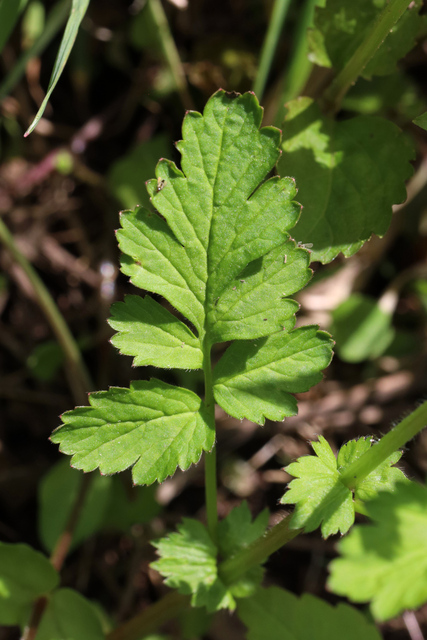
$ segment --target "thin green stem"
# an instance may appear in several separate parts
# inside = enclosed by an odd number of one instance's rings
[[[54,6],[49,14],[44,30],[37,40],[19,59],[8,74],[0,86],[0,100],[9,94],[24,74],[28,61],[40,55],[53,39],[65,23],[70,12],[71,0],[63,0]]]
[[[206,508],[208,529],[212,539],[215,542],[217,538],[218,514],[217,507],[217,485],[216,462],[216,450],[214,446],[211,452],[205,454],[205,488]],[[211,415],[213,423],[215,423],[215,402],[213,392],[212,372],[210,351],[211,353],[211,346],[209,341],[205,335],[203,340],[204,360],[203,366],[205,385],[205,404],[207,409]]]
[[[425,402],[408,416],[375,444],[364,454],[350,465],[342,474],[340,480],[349,488],[353,490],[363,479],[373,471],[392,454],[400,449],[427,425],[427,402]]]
[[[260,62],[256,78],[254,83],[253,90],[261,102],[272,62],[288,11],[290,4],[290,0],[275,0],[268,27],[267,33],[263,45],[260,58]]]
[[[248,570],[265,562],[267,558],[301,533],[302,529],[290,529],[291,516],[286,516],[277,524],[268,530],[266,534],[258,539],[251,545],[229,559],[223,562],[219,567],[219,575],[225,584],[231,584],[243,575]]]
[[[329,87],[325,92],[322,99],[322,104],[324,112],[333,113],[337,112],[346,93],[356,81],[366,66],[388,35],[395,24],[407,9],[412,0],[390,0],[386,4],[384,9],[373,23],[372,27],[366,37],[342,70],[334,79]]]
[[[155,603],[130,620],[111,632],[106,636],[106,640],[139,640],[144,636],[156,630],[162,624],[173,618],[188,607],[190,602],[190,597],[180,594],[176,591],[172,591]]]
[[[177,89],[180,95],[183,106],[187,110],[194,109],[194,104],[188,90],[188,86],[186,77],[179,53],[171,33],[166,15],[160,0],[149,0],[149,7],[155,24],[156,24],[164,56],[173,77]]]
[[[275,124],[280,127],[284,117],[285,107],[285,103],[299,96],[307,81],[314,64],[308,59],[308,52],[307,29],[312,25],[315,7],[319,2],[319,0],[305,0],[305,4],[298,21],[295,34],[290,61],[285,73],[282,85],[281,97],[278,103],[278,110],[275,119]]]
[[[89,375],[83,361],[80,350],[64,319],[46,287],[30,263],[17,247],[12,236],[3,222],[0,218],[0,242],[9,250],[17,264],[21,266],[32,286],[35,296],[63,351],[66,359],[65,371],[76,402],[86,405],[87,399],[87,393],[93,386]]]
[[[251,568],[262,563],[272,554],[301,533],[301,529],[293,530],[289,529],[290,516],[287,516],[251,545],[234,556],[219,565],[218,573],[222,581],[226,584],[231,584],[237,580]],[[190,597],[181,595],[174,590],[139,614],[107,635],[107,640],[136,640],[154,631],[165,622],[173,618],[190,605]]]

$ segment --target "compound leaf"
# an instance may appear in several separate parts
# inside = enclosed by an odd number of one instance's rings
[[[347,257],[352,255],[374,234],[381,236],[386,232],[391,221],[392,205],[404,201],[406,197],[405,180],[413,173],[409,162],[413,157],[412,144],[392,122],[373,116],[359,116],[345,121],[334,121],[322,115],[318,106],[309,98],[300,98],[289,103],[287,115],[283,124],[283,154],[279,162],[279,172],[289,173],[295,177],[299,188],[298,197],[304,207],[304,212],[293,233],[296,240],[313,243],[312,259],[328,263],[341,252]]]
[[[238,615],[248,628],[247,640],[314,640],[340,640],[344,639],[349,640],[381,640],[381,636],[374,626],[370,624],[363,614],[352,607],[344,604],[339,604],[335,607],[312,595],[306,594],[299,598],[286,590],[275,587],[271,587],[267,589],[259,588],[253,596],[239,601],[238,606]]]
[[[93,605],[81,595],[72,589],[64,588],[55,591],[52,595],[43,616],[36,636],[36,640],[105,640],[105,635],[103,632],[100,620]]]
[[[340,542],[339,549],[342,557],[335,560],[330,564],[331,574],[328,584],[331,590],[356,602],[371,602],[371,610],[376,620],[383,621],[396,616],[405,609],[418,607],[427,601],[427,488],[412,482],[405,482],[397,485],[393,493],[384,492],[365,504],[366,513],[373,520],[373,524],[355,526],[347,537]]]
[[[314,29],[308,31],[308,36],[311,50],[310,59],[321,66],[332,67],[338,71],[344,67],[361,44],[365,39],[374,22],[387,5],[387,0],[360,0],[356,3],[350,3],[345,0],[325,0],[315,9]],[[396,63],[414,47],[417,35],[423,23],[423,18],[418,14],[422,4],[422,0],[415,0],[402,15],[378,50],[363,71],[363,77],[369,79],[374,75],[385,75],[393,73],[396,68]]]
[[[134,356],[134,366],[150,365],[171,368],[197,369],[202,368],[203,356],[199,341],[188,327],[160,304],[148,296],[143,297],[133,296],[126,296],[125,301],[114,304],[111,308],[112,316],[109,321],[110,326],[118,332],[111,340],[112,344],[118,348],[122,354]]]
[[[239,341],[232,344],[214,369],[214,393],[216,401],[231,415],[240,419],[246,418],[263,425],[266,418],[273,420],[282,420],[286,416],[296,415],[297,409],[297,400],[290,394],[307,391],[310,387],[319,382],[322,376],[321,370],[329,364],[331,357],[332,342],[329,335],[319,331],[313,326],[307,326],[288,332],[283,331],[255,341]]]
[[[210,450],[214,443],[214,427],[199,397],[188,390],[170,385],[155,379],[149,381],[135,381],[129,389],[112,387],[109,391],[96,392],[90,395],[90,407],[79,407],[62,415],[64,424],[51,435],[52,442],[60,444],[61,451],[72,456],[72,466],[87,472],[98,468],[104,474],[112,474],[132,466],[132,476],[135,484],[150,484],[157,480],[161,482],[169,475],[173,474],[178,466],[183,469],[198,461],[203,450]]]
[[[268,511],[263,511],[253,522],[246,501],[230,512],[226,518],[219,523],[218,532],[218,547],[213,543],[207,530],[199,521],[184,518],[182,524],[178,526],[178,531],[153,543],[160,557],[152,566],[166,578],[165,583],[177,589],[180,593],[192,595],[191,602],[193,606],[205,606],[210,613],[222,608],[235,609],[235,597],[245,597],[253,592],[260,582],[263,574],[261,567],[254,567],[235,583],[226,586],[218,574],[217,558],[219,553],[223,559],[230,557],[265,533],[268,520]]]
[[[155,212],[139,207],[133,211],[122,212],[118,241],[123,254],[122,270],[137,287],[161,296],[185,319],[176,317],[153,298],[132,296],[114,306],[111,324],[119,333],[111,340],[123,353],[134,357],[134,364],[191,369],[207,365],[213,344],[235,339],[241,342],[230,347],[216,369],[215,398],[229,414],[264,422],[265,418],[279,419],[296,413],[296,401],[289,393],[305,391],[321,379],[320,369],[330,363],[332,343],[327,335],[312,327],[292,331],[298,304],[286,298],[305,285],[310,277],[309,253],[290,239],[289,232],[299,218],[301,207],[294,200],[296,189],[294,178],[267,177],[280,155],[280,131],[272,127],[260,128],[263,113],[254,94],[232,95],[219,90],[207,103],[203,113],[188,112],[183,122],[183,140],[176,145],[182,156],[181,168],[162,158],[156,167],[156,178],[146,183]],[[137,382],[131,390],[117,389],[91,396],[91,408],[80,408],[64,415],[64,426],[54,433],[54,442],[60,442],[63,451],[73,455],[73,465],[87,471],[99,467],[102,473],[112,473],[134,465],[133,478],[138,484],[162,480],[178,466],[185,468],[213,445],[213,425],[208,423],[205,405],[181,389],[158,385],[154,403],[152,390]],[[160,392],[164,390],[167,415],[163,415]],[[245,398],[250,398],[248,409],[241,408]],[[121,405],[114,414],[114,403]]]
[[[324,538],[339,532],[346,533],[353,523],[355,514],[353,498],[353,492],[340,481],[340,473],[370,448],[371,442],[369,438],[362,438],[348,442],[340,450],[337,459],[324,437],[320,436],[318,442],[312,442],[316,456],[304,456],[287,466],[285,470],[296,478],[290,482],[289,489],[280,501],[284,504],[296,504],[295,510],[291,522],[291,528],[303,528],[307,531],[312,531],[320,526]],[[398,468],[391,468],[401,457],[400,452],[396,452],[359,483],[354,493],[354,497],[361,500],[369,500],[380,491],[393,489],[396,483],[406,478]]]
[[[50,592],[59,584],[59,575],[46,557],[25,544],[16,544],[0,543],[0,625],[16,625],[24,623],[33,603],[37,598]]]

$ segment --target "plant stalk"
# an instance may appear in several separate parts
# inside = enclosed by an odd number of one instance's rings
[[[263,95],[273,59],[288,11],[290,4],[290,0],[275,0],[272,12],[270,18],[267,33],[262,48],[259,65],[255,81],[253,86],[253,90],[257,97],[261,101]]]
[[[388,433],[384,436],[365,453],[346,468],[339,479],[351,490],[355,489],[362,480],[373,471],[392,454],[400,449],[427,425],[427,402],[425,402],[405,418]]]
[[[66,360],[65,370],[75,401],[79,404],[87,404],[87,393],[93,386],[88,372],[83,361],[80,350],[65,321],[49,292],[29,261],[25,257],[17,247],[13,238],[3,221],[0,218],[0,241],[12,255],[17,264],[22,268],[31,284],[36,298],[64,353]]]
[[[190,597],[180,594],[176,591],[172,591],[155,603],[128,621],[106,635],[106,640],[139,640],[144,636],[156,630],[162,624],[173,618],[188,607],[190,603]]]
[[[177,47],[171,33],[167,18],[160,0],[149,0],[149,7],[154,21],[157,27],[164,56],[172,75],[183,105],[185,110],[190,110],[194,109],[194,104],[188,90],[188,86],[186,77]]]
[[[307,81],[314,64],[308,59],[308,52],[307,29],[312,25],[315,7],[319,2],[319,0],[306,0],[297,26],[290,61],[282,81],[282,86],[280,98],[277,111],[275,118],[275,125],[281,128],[284,117],[285,111],[285,103],[299,96]]]
[[[267,531],[265,535],[257,539],[254,543],[232,557],[224,561],[219,567],[218,574],[225,584],[231,584],[234,582],[250,569],[263,563],[274,553],[301,533],[303,529],[290,529],[291,516],[287,515],[275,525]]]
[[[412,0],[389,0],[382,11],[374,22],[366,37],[342,70],[334,79],[324,94],[321,101],[323,110],[327,113],[332,114],[337,112],[345,95],[361,74],[366,66],[390,32],[392,28],[407,9]]]
[[[226,584],[231,584],[239,578],[251,568],[263,562],[273,553],[301,533],[301,529],[293,530],[289,529],[290,516],[287,516],[247,548],[219,565],[218,573],[222,581]],[[182,595],[176,591],[172,591],[141,613],[108,634],[106,640],[138,640],[145,635],[153,632],[163,623],[173,618],[190,605],[190,597]]]

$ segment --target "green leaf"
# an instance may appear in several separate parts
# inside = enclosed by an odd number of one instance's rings
[[[268,525],[269,513],[267,509],[264,509],[253,522],[250,510],[246,501],[243,501],[240,505],[233,509],[224,519],[219,522],[218,531],[219,547],[222,557],[229,557],[246,547],[263,535]]]
[[[40,539],[48,552],[52,551],[59,537],[64,530],[78,494],[83,479],[82,474],[70,467],[68,460],[64,459],[52,467],[40,482],[38,491],[39,507],[38,515],[39,519],[38,526]],[[72,547],[76,546],[95,533],[100,529],[106,512],[110,497],[112,478],[99,476],[93,478],[90,488],[86,496],[72,540]]]
[[[383,621],[396,616],[404,610],[417,608],[427,601],[427,487],[407,482],[397,486],[393,493],[382,493],[376,498],[365,505],[368,516],[375,522],[371,525],[355,526],[347,537],[340,542],[339,549],[342,556],[330,564],[331,574],[328,584],[331,590],[356,602],[364,602],[371,601],[371,610],[376,620]]]
[[[111,387],[109,391],[90,394],[90,407],[79,407],[62,415],[64,424],[52,433],[52,441],[59,444],[62,452],[72,456],[72,466],[87,472],[98,468],[104,475],[122,471],[132,466],[132,476],[135,484],[150,484],[157,480],[161,482],[169,475],[173,474],[178,466],[183,470],[199,460],[202,450],[210,450],[214,443],[214,427],[199,397],[187,390],[169,385],[156,379],[149,381],[135,381],[129,389]]]
[[[309,276],[306,258],[289,243],[288,231],[297,221],[301,207],[293,200],[296,193],[294,180],[273,178],[260,185],[279,157],[280,132],[272,127],[259,129],[263,112],[253,93],[233,97],[220,90],[208,102],[202,115],[192,111],[185,116],[183,127],[183,140],[176,145],[182,155],[182,172],[171,161],[161,160],[157,166],[156,179],[147,183],[153,204],[162,217],[143,210],[127,213],[122,216],[122,229],[117,233],[120,246],[125,255],[122,268],[136,286],[162,295],[193,324],[199,335],[206,331],[210,343],[225,341],[232,335],[240,338],[244,327],[248,337],[264,336],[281,328],[281,323],[296,311],[296,305],[282,298],[306,282]],[[243,278],[242,272],[248,268],[248,287],[236,287]],[[253,314],[253,305],[257,314],[244,325],[245,314]],[[266,322],[264,311],[272,311],[274,316]],[[284,263],[285,251],[289,251],[289,268]],[[295,276],[295,260],[303,271]]]
[[[361,362],[368,359],[374,359],[380,356],[386,350],[393,340],[395,332],[392,326],[392,314],[384,310],[378,305],[378,301],[370,297],[359,294],[353,294],[332,312],[333,327],[332,325],[332,333],[336,341],[336,350],[341,359],[347,362]]]
[[[133,208],[137,205],[148,207],[150,203],[145,183],[152,175],[153,169],[159,157],[165,156],[169,154],[172,146],[169,138],[163,134],[154,136],[149,140],[144,141],[114,163],[110,167],[108,175],[108,185],[110,190],[124,208]]]
[[[28,2],[28,0],[0,0],[0,54],[5,44],[9,38],[18,19]]]
[[[135,524],[141,524],[150,522],[161,511],[161,507],[155,498],[155,494],[157,487],[155,484],[149,487],[133,486],[129,483],[125,483],[126,477],[122,475],[111,478],[113,481],[111,487],[109,500],[102,524],[102,529],[110,529],[128,531]]]
[[[192,594],[191,606],[205,606],[209,612],[224,608],[235,609],[234,599],[217,575],[217,548],[212,541],[206,528],[198,521],[185,518],[182,524],[178,526],[178,531],[153,543],[161,558],[151,565],[165,577],[165,583],[183,594]]]
[[[116,303],[111,307],[112,317],[109,321],[110,326],[118,332],[111,340],[112,344],[118,348],[122,354],[134,356],[134,366],[150,365],[167,368],[201,369],[203,364],[203,353],[200,347],[200,341],[184,323],[179,320],[160,304],[148,296],[144,298],[137,296],[127,296],[124,303]]]
[[[94,606],[80,594],[71,589],[63,588],[54,592],[50,599],[41,621],[35,640],[105,640],[105,636],[102,629],[101,623]]]
[[[352,255],[374,234],[381,236],[386,232],[391,221],[392,205],[404,201],[406,197],[405,181],[413,173],[409,162],[414,156],[412,144],[392,122],[373,116],[360,116],[347,120],[335,121],[321,114],[319,107],[310,98],[300,98],[289,103],[287,115],[283,124],[283,154],[279,162],[279,172],[295,175],[299,189],[298,196],[304,207],[303,214],[293,233],[296,240],[313,243],[312,259],[328,263],[341,252],[347,257]]]
[[[314,23],[316,27],[308,32],[308,36],[311,50],[310,59],[321,66],[332,67],[338,71],[344,67],[361,44],[365,39],[373,23],[387,5],[387,0],[360,0],[356,3],[350,3],[346,0],[323,0],[322,5],[316,8]],[[390,33],[363,71],[363,77],[369,79],[374,75],[386,75],[394,72],[398,61],[403,57],[414,47],[417,35],[423,23],[423,18],[418,14],[422,4],[422,0],[414,0],[392,29]]]
[[[282,330],[288,321],[292,319],[299,307],[297,302],[286,298],[304,287],[311,278],[312,272],[308,269],[309,255],[307,251],[297,247],[292,240],[270,251],[267,255],[252,262],[224,291],[208,316],[213,325],[212,336],[214,341],[255,338]]]
[[[265,531],[268,521],[268,511],[264,511],[252,522],[251,514],[247,503],[243,502],[240,506],[230,512],[226,518],[219,523],[218,532],[218,548],[212,541],[207,530],[200,522],[186,518],[178,527],[178,531],[153,543],[161,558],[151,565],[165,577],[166,584],[177,589],[182,594],[192,594],[192,606],[205,606],[209,613],[222,608],[235,609],[235,597],[246,597],[252,594],[262,579],[263,572],[260,566],[253,568],[232,585],[225,585],[218,574],[217,559],[219,553],[222,559],[230,557],[260,537]]]
[[[61,75],[70,54],[78,32],[79,27],[87,10],[90,0],[72,0],[72,5],[71,10],[65,30],[56,59],[46,95],[32,123],[24,135],[27,136],[34,130],[43,114],[52,93]]]
[[[266,418],[278,421],[297,413],[297,400],[290,394],[306,391],[322,379],[321,370],[329,364],[331,357],[332,342],[329,335],[312,326],[307,326],[288,332],[283,331],[254,341],[238,341],[230,346],[214,370],[214,392],[216,401],[232,416],[241,419],[245,418],[263,425]]]
[[[362,438],[348,442],[340,449],[337,460],[325,437],[319,436],[319,441],[311,444],[317,456],[303,456],[286,468],[287,472],[296,478],[290,482],[289,489],[281,500],[282,504],[296,504],[291,523],[291,528],[304,528],[307,532],[312,531],[321,525],[321,531],[324,538],[339,532],[346,533],[354,522],[354,511],[353,493],[340,481],[340,475],[350,464],[363,455],[371,446],[370,438]],[[397,463],[401,456],[401,452],[396,452],[383,462],[376,469],[358,484],[354,493],[355,498],[364,501],[376,496],[379,491],[392,490],[399,481],[406,480],[400,469],[390,467]]]
[[[59,576],[46,557],[25,544],[14,544],[0,543],[0,624],[7,625],[15,625],[23,623],[32,603],[39,597],[47,594],[59,584]]]
[[[381,636],[374,626],[367,621],[363,614],[352,607],[344,604],[339,604],[335,607],[309,594],[305,594],[299,598],[286,590],[275,587],[271,587],[267,589],[259,588],[252,597],[239,601],[238,606],[238,615],[248,628],[247,640],[344,640],[381,640]]]
[[[423,129],[427,131],[427,112],[424,113],[417,117],[413,120],[414,124],[415,124]]]

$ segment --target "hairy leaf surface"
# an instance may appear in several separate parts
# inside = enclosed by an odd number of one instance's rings
[[[316,597],[306,594],[299,598],[286,590],[275,587],[271,587],[267,589],[259,588],[253,596],[239,601],[238,606],[238,612],[239,616],[248,628],[247,640],[306,640],[362,640],[381,640],[381,636],[374,626],[370,624],[363,614],[352,607],[341,603],[335,607]]]
[[[374,22],[387,5],[387,0],[360,0],[356,3],[345,0],[325,0],[316,8],[314,21],[315,27],[308,34],[311,51],[310,57],[312,61],[321,66],[332,67],[339,71],[345,66],[357,49],[365,39]],[[363,77],[370,79],[374,75],[385,75],[393,73],[396,67],[396,63],[414,47],[417,35],[423,23],[423,18],[418,15],[423,0],[415,0],[409,6],[363,71]]]
[[[226,518],[219,523],[218,537],[219,541],[218,546],[213,543],[206,528],[199,521],[184,519],[182,524],[178,526],[178,531],[153,543],[160,557],[152,566],[166,578],[165,582],[170,586],[178,589],[180,593],[192,595],[192,606],[205,606],[210,613],[222,608],[235,609],[235,597],[245,597],[252,594],[262,579],[263,570],[259,567],[250,570],[235,583],[226,586],[218,574],[217,558],[220,552],[222,560],[230,557],[262,535],[265,531],[268,521],[268,512],[264,510],[253,522],[247,503],[243,502],[240,506],[230,512]]]
[[[405,180],[413,173],[409,162],[413,157],[412,144],[393,123],[378,117],[360,116],[347,120],[336,122],[321,114],[319,107],[310,98],[301,98],[288,103],[288,112],[283,125],[283,154],[279,162],[279,171],[295,176],[299,189],[298,197],[304,207],[303,214],[292,234],[298,241],[313,243],[312,259],[328,263],[341,252],[347,257],[352,255],[374,234],[381,236],[386,232],[391,221],[392,205],[404,201],[406,197]]]
[[[297,478],[290,482],[289,489],[280,501],[284,504],[296,504],[295,510],[291,522],[291,528],[304,528],[308,532],[320,527],[324,538],[339,532],[346,533],[354,522],[355,511],[352,491],[341,482],[340,475],[353,461],[361,457],[371,446],[370,438],[362,438],[348,442],[340,449],[337,459],[324,437],[320,436],[318,442],[311,442],[316,456],[304,456],[286,467],[286,471]],[[363,501],[371,499],[380,491],[392,490],[398,481],[406,480],[400,469],[390,466],[397,463],[401,456],[401,452],[396,452],[380,465],[359,484],[354,492],[354,497]]]
[[[0,543],[0,625],[16,625],[25,623],[27,614],[30,612],[32,603],[40,596],[47,594],[57,586],[59,581],[59,576],[46,557],[25,544],[16,544]]]
[[[427,601],[427,488],[414,483],[406,482],[397,486],[393,493],[384,492],[365,505],[368,516],[375,522],[371,525],[356,525],[347,537],[340,542],[339,549],[342,556],[330,564],[331,574],[328,584],[331,590],[356,602],[371,602],[371,610],[377,620],[383,621],[396,616],[404,610],[416,608]]]
[[[129,389],[115,388],[89,395],[91,407],[79,407],[62,415],[64,425],[51,434],[52,441],[60,444],[61,451],[72,456],[72,466],[87,472],[98,468],[104,475],[122,471],[132,466],[132,476],[135,484],[152,484],[156,479],[160,482],[173,473],[178,465],[182,470],[199,460],[202,451],[211,449],[214,442],[214,426],[207,415],[200,398],[188,390],[172,386],[154,379],[150,381],[135,381]]]

